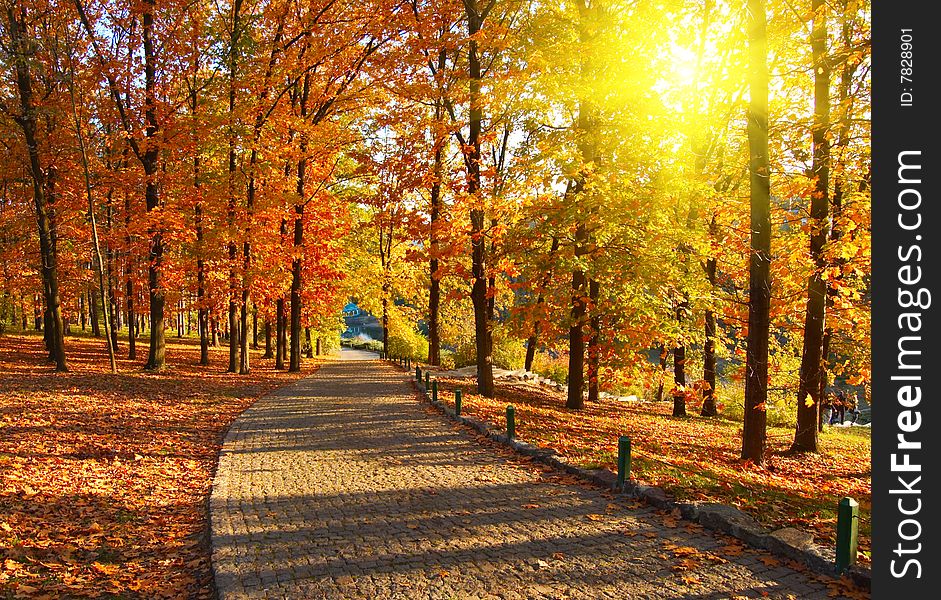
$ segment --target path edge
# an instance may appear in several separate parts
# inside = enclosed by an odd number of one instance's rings
[[[453,409],[441,400],[434,401],[421,380],[410,377],[409,381],[422,402],[435,408],[449,420],[465,425],[491,440],[533,460],[567,473],[596,486],[643,501],[650,505],[663,510],[678,511],[681,518],[697,523],[709,529],[730,535],[755,548],[768,551],[775,555],[798,562],[817,573],[838,578],[835,572],[835,550],[814,544],[812,534],[795,528],[787,527],[771,531],[761,525],[750,515],[732,506],[713,502],[678,502],[660,487],[644,485],[631,480],[624,483],[623,487],[617,488],[617,475],[608,469],[586,469],[566,461],[555,449],[541,447],[508,437],[504,429],[495,424],[464,415],[457,415]],[[853,564],[845,573],[854,583],[871,592],[871,568]],[[410,371],[391,360],[379,361],[404,371]]]
[[[205,499],[205,506],[207,517],[207,527],[203,537],[209,551],[210,565],[210,571],[212,578],[212,597],[218,600],[226,600],[222,587],[217,584],[220,576],[217,570],[216,549],[213,540],[213,496],[217,487],[217,478],[219,465],[224,447],[229,440],[234,425],[243,415],[254,408],[257,403],[270,396],[277,395],[288,389],[298,385],[305,381],[318,375],[323,365],[321,362],[312,373],[281,386],[272,389],[257,397],[240,412],[224,429],[219,438],[219,449],[215,457],[210,485],[210,490]],[[336,359],[329,358],[325,362],[329,362]]]

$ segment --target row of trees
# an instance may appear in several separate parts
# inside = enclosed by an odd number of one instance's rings
[[[767,407],[786,390],[798,412],[793,450],[816,452],[821,403],[835,375],[860,385],[868,382],[869,281],[869,24],[866,4],[812,2],[801,12],[788,3],[678,3],[656,6],[578,1],[552,7],[506,2],[471,2],[427,15],[414,6],[416,23],[433,22],[433,30],[414,34],[421,49],[415,65],[400,64],[384,110],[376,111],[370,133],[380,141],[367,150],[373,182],[362,193],[370,228],[358,235],[375,262],[360,285],[378,282],[367,295],[388,329],[421,320],[430,364],[440,362],[442,340],[459,349],[472,339],[479,394],[493,396],[492,367],[502,339],[526,340],[525,368],[532,367],[537,348],[567,357],[568,409],[597,399],[602,388],[661,375],[672,355],[673,414],[683,416],[692,400],[707,417],[718,414],[718,363],[722,359],[744,383],[744,456],[758,463],[764,459]],[[649,348],[660,349],[660,365],[650,365]]]
[[[230,336],[229,371],[249,371],[249,317],[255,310],[276,340],[278,365],[299,369],[303,330],[333,331],[341,303],[351,294],[382,318],[386,343],[405,338],[427,344],[427,362],[439,365],[445,348],[471,349],[479,393],[492,397],[494,361],[525,346],[524,365],[530,369],[539,352],[567,357],[568,407],[577,410],[604,390],[665,374],[671,355],[674,414],[685,416],[689,402],[701,403],[704,416],[717,414],[721,358],[745,384],[743,457],[762,461],[769,389],[790,388],[799,408],[795,450],[816,450],[820,402],[834,373],[862,382],[868,377],[869,165],[869,16],[865,2],[810,0],[806,7],[770,0],[645,3],[577,0],[550,6],[522,0],[466,0],[442,3],[417,0],[209,2],[82,0],[5,0],[1,31],[5,72],[3,102],[2,252],[12,260],[3,281],[8,298],[42,293],[49,355],[66,369],[62,319],[86,289],[97,286],[108,326],[122,310],[131,324],[144,294],[151,323],[147,368],[165,365],[164,321],[183,297],[195,298],[204,362],[214,322],[225,319]]]

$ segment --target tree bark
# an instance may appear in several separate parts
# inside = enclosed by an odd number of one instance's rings
[[[588,402],[598,403],[600,396],[599,376],[600,362],[600,349],[601,315],[598,309],[598,305],[600,289],[599,283],[592,278],[588,283],[589,290],[590,310],[589,327],[590,333],[587,345]]]
[[[673,397],[674,405],[672,415],[676,417],[683,417],[687,416],[686,405],[686,393],[685,389],[687,384],[686,371],[687,351],[685,343],[680,342],[675,347],[673,353],[674,384]],[[689,311],[689,301],[685,296],[676,309],[676,319],[678,324],[681,324],[686,315]]]
[[[303,231],[303,217],[306,194],[307,143],[306,136],[302,135],[300,147],[301,157],[298,161],[297,168],[296,190],[298,202],[295,206],[295,214],[293,232],[293,249],[291,295],[291,335],[289,365],[289,371],[294,372],[300,371],[301,365],[301,344],[302,328],[301,317],[302,313],[301,298],[303,285],[302,258],[304,242]],[[310,88],[310,75],[305,73],[302,90],[299,99],[300,115],[304,120],[307,116],[307,104]]]
[[[768,83],[769,75],[767,65],[767,17],[764,0],[748,0],[747,15],[749,62],[749,80],[750,96],[747,133],[750,158],[749,163],[751,228],[749,271],[749,304],[742,458],[759,464],[764,461],[767,422],[766,405],[767,398],[771,284],[770,277],[771,244],[770,197],[770,178],[768,144]]]
[[[229,146],[228,157],[228,213],[229,237],[228,248],[229,270],[229,299],[228,314],[229,336],[229,358],[227,372],[237,373],[240,368],[239,350],[240,346],[239,293],[239,282],[237,265],[238,257],[238,245],[236,239],[236,208],[235,177],[237,170],[238,157],[235,124],[236,114],[238,44],[241,31],[240,16],[242,0],[234,0],[232,6],[232,27],[229,33],[229,40],[227,61],[228,73],[228,105],[229,121],[228,142]]]
[[[571,287],[572,291],[569,336],[568,390],[566,408],[578,410],[582,408],[584,404],[583,392],[584,386],[585,332],[587,313],[587,279],[582,268],[576,266],[573,270]],[[574,251],[576,262],[585,254],[588,241],[587,228],[583,222],[576,226]],[[582,183],[576,183],[576,198],[582,189]]]
[[[575,260],[572,277],[571,322],[569,333],[569,366],[568,389],[566,408],[581,409],[584,403],[585,329],[589,325],[588,306],[589,287],[582,258],[590,253],[591,239],[587,218],[594,211],[590,209],[576,211],[573,255]],[[594,139],[594,109],[591,98],[586,94],[579,99],[577,120],[574,127],[579,137],[577,145],[581,162],[572,187],[573,199],[577,206],[585,203],[585,196],[592,165],[595,161],[596,149]],[[587,46],[594,36],[592,32],[598,24],[598,8],[595,3],[589,4],[583,0],[578,3],[580,41]],[[593,75],[594,66],[589,56],[583,56],[580,62],[580,79],[586,83]]]
[[[466,161],[468,170],[467,190],[475,206],[470,210],[473,284],[471,294],[474,316],[477,377],[477,392],[483,396],[493,398],[495,393],[493,377],[491,327],[488,317],[488,298],[486,260],[486,235],[484,230],[485,216],[484,210],[477,205],[481,202],[479,195],[481,180],[481,136],[483,115],[480,98],[482,81],[482,74],[478,48],[477,35],[481,30],[489,8],[493,6],[492,0],[486,8],[479,8],[477,0],[464,0],[470,39],[468,46],[469,92],[469,131]]]
[[[433,181],[430,193],[429,254],[429,275],[430,279],[428,307],[429,344],[428,363],[434,366],[440,366],[440,279],[438,274],[439,262],[438,256],[439,250],[439,243],[437,230],[441,206],[441,191],[443,172],[443,155],[445,139],[440,130],[443,126],[443,99],[438,97],[435,104],[434,143]],[[446,52],[443,48],[439,53],[438,60],[438,73],[442,72],[446,66]]]
[[[292,261],[291,305],[290,316],[291,334],[289,364],[289,372],[295,372],[300,371],[301,365],[301,338],[302,334],[301,315],[302,265],[300,256],[303,246],[303,205],[299,204],[295,206],[294,237],[295,256]],[[302,190],[306,160],[302,159],[298,165],[298,185]]]
[[[252,319],[252,343],[251,345],[253,349],[258,349],[259,345],[258,340],[258,311],[257,307],[253,302]]]
[[[830,150],[827,136],[830,125],[830,67],[828,63],[827,44],[826,5],[824,0],[812,0],[813,22],[811,45],[814,70],[814,119],[812,131],[813,149],[813,171],[816,181],[812,196],[810,213],[812,229],[810,237],[810,253],[814,263],[814,270],[808,281],[801,366],[797,399],[797,421],[795,435],[791,450],[797,452],[818,452],[819,413],[823,398],[820,394],[825,356],[823,351],[828,290],[824,272],[827,265],[824,251],[829,235],[829,176]]]
[[[92,335],[97,338],[101,336],[101,332],[98,311],[98,292],[93,288],[88,291],[89,297],[89,304],[91,320],[91,327]]]
[[[703,376],[704,386],[702,392],[703,404],[700,416],[713,417],[718,415],[715,397],[716,385],[716,366],[715,341],[717,331],[716,326],[716,316],[714,310],[710,307],[706,307],[705,314],[703,360]],[[709,256],[705,265],[706,276],[712,290],[716,288],[717,274],[717,259]],[[714,215],[710,223],[710,234],[715,236],[717,232],[717,222]]]
[[[210,325],[206,294],[206,270],[204,256],[204,240],[201,175],[201,158],[196,116],[199,108],[197,92],[198,87],[194,81],[190,92],[191,110],[194,116],[193,131],[195,146],[193,165],[193,183],[196,203],[194,208],[196,243],[197,289],[197,320],[200,343],[200,357],[199,364],[204,366],[209,364]]]
[[[272,346],[272,335],[271,324],[270,319],[266,318],[264,322],[265,350],[263,357],[269,359],[274,356]]]
[[[40,244],[40,255],[45,307],[49,315],[47,331],[48,349],[57,371],[68,371],[64,343],[64,326],[62,318],[58,285],[57,263],[55,253],[55,235],[46,195],[46,175],[42,167],[38,140],[36,134],[36,109],[33,103],[33,93],[29,63],[31,51],[28,34],[25,30],[26,16],[25,6],[21,5],[19,15],[11,5],[7,8],[8,32],[10,39],[9,51],[13,62],[21,112],[15,119],[23,132],[28,154],[30,173],[33,185],[33,198]]]
[[[284,298],[278,298],[276,302],[276,347],[275,370],[283,370],[285,367],[286,345],[286,315]]]

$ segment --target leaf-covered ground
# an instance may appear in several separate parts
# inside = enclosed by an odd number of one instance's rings
[[[662,487],[679,499],[720,501],[747,511],[769,527],[791,526],[813,532],[817,544],[834,546],[836,535],[836,512],[839,500],[848,495],[860,503],[860,562],[868,563],[870,551],[871,509],[871,473],[870,430],[866,428],[827,428],[821,435],[821,454],[790,455],[786,452],[794,438],[792,429],[772,428],[768,430],[769,458],[761,468],[741,461],[741,423],[693,416],[682,418],[671,417],[672,403],[622,402],[611,399],[586,404],[582,411],[567,410],[564,395],[523,384],[497,384],[496,398],[491,400],[475,394],[474,385],[465,380],[440,380],[440,398],[453,406],[453,389],[462,388],[462,412],[504,427],[507,404],[515,405],[517,439],[554,449],[573,463],[589,468],[608,468],[616,472],[618,436],[629,435],[632,441],[632,479]]]
[[[224,373],[227,349],[213,349],[209,368],[198,366],[198,348],[192,340],[168,339],[168,370],[157,374],[142,371],[142,361],[119,361],[119,375],[110,374],[102,340],[73,337],[66,339],[70,373],[56,374],[44,360],[40,337],[8,335],[0,337],[0,597],[211,598],[213,593],[207,541],[207,500],[222,436],[232,420],[259,396],[302,376],[273,370],[273,361],[260,359],[261,352],[253,353],[253,373],[244,376]],[[144,338],[138,344],[138,355],[146,358],[147,344]],[[306,360],[303,375],[316,369],[316,361]],[[127,354],[124,342],[118,354]]]

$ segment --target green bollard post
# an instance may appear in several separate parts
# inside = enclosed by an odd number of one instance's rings
[[[421,372],[420,367],[416,366],[415,369],[415,376],[416,382],[420,382],[421,380]]]
[[[437,403],[438,399],[438,389],[437,380],[432,381],[432,398],[433,402]]]
[[[857,557],[858,539],[859,505],[853,498],[845,497],[840,501],[838,511],[836,550],[836,574],[841,575],[850,566],[856,563]]]
[[[454,393],[455,405],[455,414],[460,417],[461,411],[462,397],[462,393],[460,389],[456,389]]]
[[[507,436],[509,440],[515,439],[515,407],[512,405],[508,405],[506,409],[506,426]]]
[[[430,374],[426,369],[424,376],[424,383],[425,391],[429,389],[430,378]]]
[[[629,436],[620,436],[618,440],[617,479],[616,488],[621,490],[630,477],[631,453],[631,441]]]

